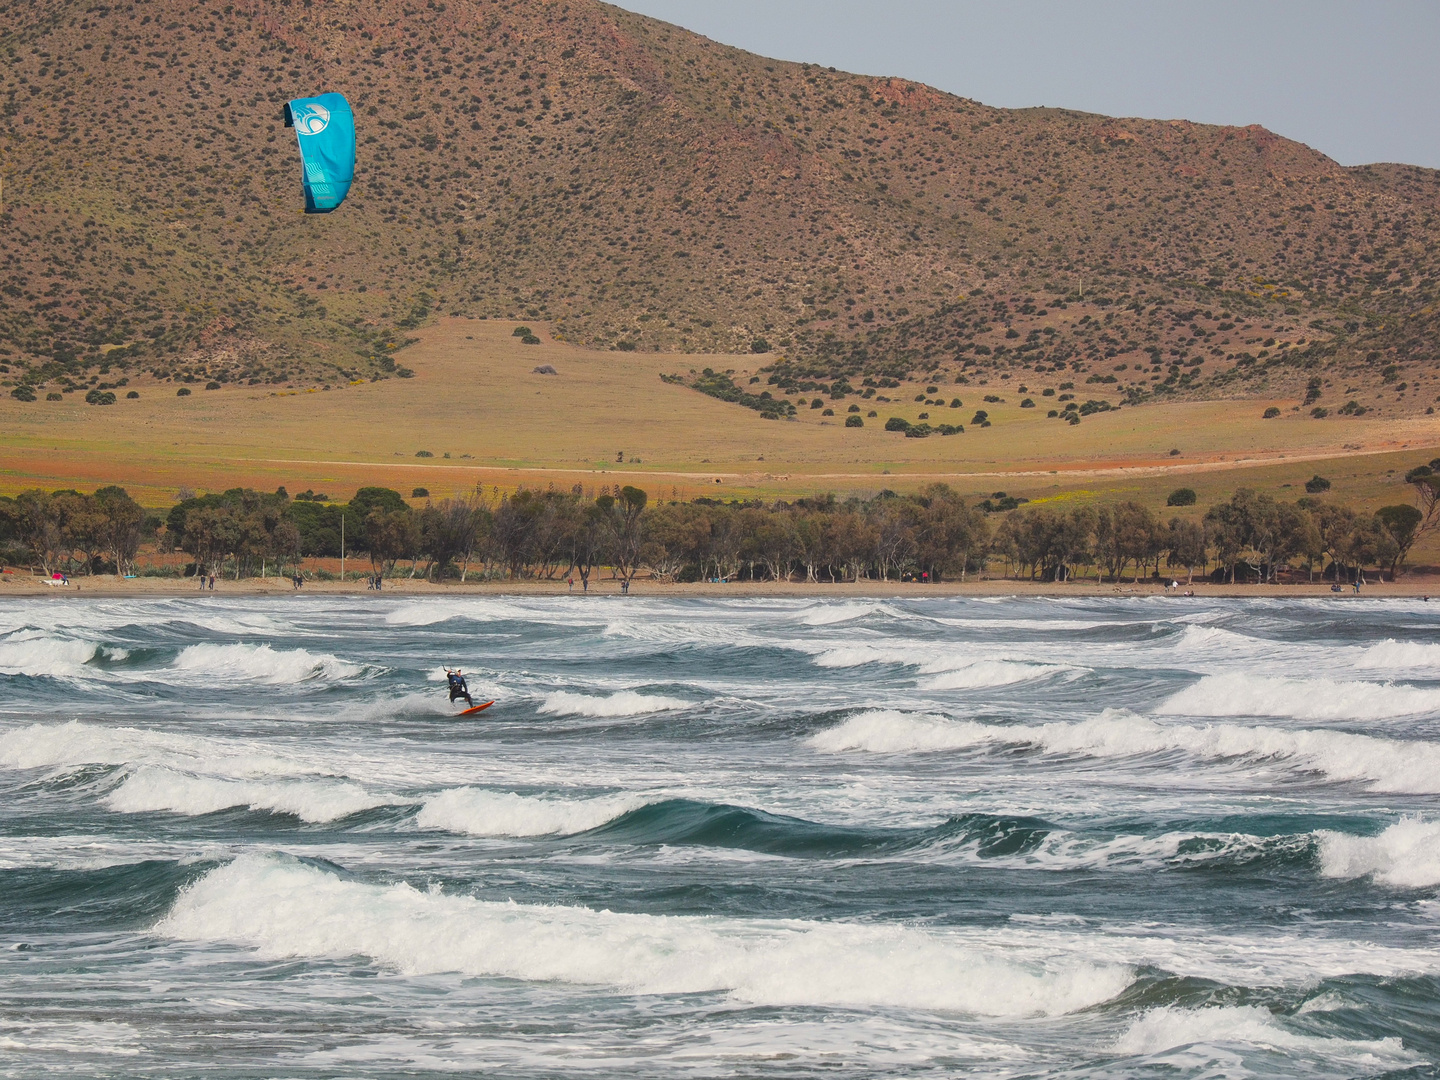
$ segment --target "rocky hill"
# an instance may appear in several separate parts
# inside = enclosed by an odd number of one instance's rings
[[[778,383],[1034,369],[1101,381],[1116,400],[1294,390],[1329,406],[1413,412],[1433,403],[1439,173],[1395,164],[1350,169],[1265,130],[989,107],[909,82],[764,59],[592,0],[231,0],[7,0],[0,0],[0,376],[21,392],[96,387],[131,378],[293,383],[404,374],[404,332],[437,312],[546,321],[564,339],[618,349],[764,352]],[[294,135],[281,127],[281,102],[325,89],[345,92],[361,126],[357,185],[337,214],[302,216]]]

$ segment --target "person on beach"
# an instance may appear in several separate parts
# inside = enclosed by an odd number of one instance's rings
[[[469,692],[463,673],[458,669],[453,670],[446,668],[449,691],[449,699],[452,703],[462,697],[466,702],[468,707],[474,708],[474,703]]]

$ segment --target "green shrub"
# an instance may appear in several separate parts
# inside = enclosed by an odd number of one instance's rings
[[[11,392],[12,398],[24,402],[31,402],[35,401],[37,396],[33,388],[27,385],[22,384],[14,388]]]
[[[521,338],[522,344],[529,345],[537,345],[541,343],[541,339],[532,334],[528,334]]]
[[[852,413],[858,413],[862,410],[858,404],[852,404],[848,407],[847,412]]]
[[[911,427],[910,422],[900,417],[891,417],[886,421],[885,430],[894,432],[896,431],[903,432],[907,431]]]
[[[835,415],[833,408],[826,408],[822,410],[822,417],[833,416]]]
[[[1020,408],[1024,409],[1035,408],[1035,404],[1033,400],[1027,397],[1020,402]]]
[[[217,381],[212,380],[205,385],[205,390],[217,390],[221,388],[221,384]]]
[[[1329,490],[1332,486],[1329,480],[1316,474],[1305,484],[1305,489],[1308,494],[1319,494]]]
[[[521,338],[532,335],[532,330],[527,326],[517,326],[512,332],[512,336]]]
[[[62,401],[64,396],[62,393],[53,391],[46,394],[46,401]]]
[[[132,390],[125,395],[127,399],[138,399],[140,396],[138,391]]]
[[[767,340],[762,337],[756,337],[751,344],[751,351],[756,354],[767,353],[770,351],[770,346]]]
[[[415,455],[418,458],[433,458],[434,454],[427,450],[418,450]]]
[[[1166,501],[1166,506],[1188,506],[1195,505],[1197,501],[1197,493],[1191,488],[1179,488],[1170,493]]]
[[[1281,408],[1274,406],[1272,406],[1265,409],[1261,418],[1268,419],[1275,418],[1281,416]]]
[[[110,391],[101,391],[97,389],[88,392],[85,397],[85,401],[89,404],[96,405],[113,405],[116,401],[116,395]]]
[[[1317,406],[1311,410],[1311,416],[1318,419],[1324,418],[1329,415],[1329,409],[1322,406]]]
[[[417,487],[412,490],[412,498],[425,498],[429,497],[428,489],[421,487]]]
[[[190,396],[192,392],[189,387],[182,386],[177,391],[177,397]]]
[[[846,428],[860,428],[864,426],[864,421],[858,413],[847,416],[845,423]]]

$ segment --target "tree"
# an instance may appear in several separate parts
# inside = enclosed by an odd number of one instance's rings
[[[1175,517],[1168,523],[1166,543],[1168,567],[1183,566],[1187,569],[1187,585],[1193,583],[1194,571],[1197,564],[1203,570],[1207,557],[1207,536],[1204,524]]]
[[[1390,564],[1390,576],[1392,581],[1398,577],[1402,563],[1419,535],[1419,529],[1424,519],[1422,511],[1408,504],[1385,506],[1376,511],[1374,517],[1387,532],[1394,545],[1394,555]]]
[[[364,542],[376,574],[382,577],[392,572],[399,559],[410,556],[418,550],[420,539],[420,530],[414,514],[408,507],[402,510],[388,510],[377,504],[369,512],[364,520]]]
[[[117,574],[123,575],[132,570],[140,544],[155,534],[155,527],[143,509],[119,486],[108,486],[97,490],[93,496],[100,523],[100,539],[115,565]]]
[[[610,531],[610,548],[615,567],[625,582],[631,581],[640,567],[643,542],[642,514],[648,501],[647,492],[632,486],[624,486],[617,497],[603,496],[610,501],[606,513]]]

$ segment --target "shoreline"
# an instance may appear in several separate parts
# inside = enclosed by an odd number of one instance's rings
[[[740,599],[792,598],[805,599],[878,599],[948,597],[1046,597],[1071,599],[1125,596],[1168,596],[1181,600],[1191,590],[1196,598],[1318,598],[1347,599],[1440,597],[1440,577],[1424,576],[1396,582],[1364,585],[1358,595],[1347,584],[1340,593],[1332,592],[1329,583],[1219,585],[1201,581],[1172,591],[1154,582],[1097,584],[1092,580],[1062,583],[990,578],[974,581],[931,584],[872,581],[814,584],[799,582],[668,583],[638,579],[631,584],[629,596]],[[146,577],[127,580],[110,575],[72,577],[67,585],[50,585],[42,578],[7,573],[0,577],[0,599],[49,596],[73,598],[182,597],[314,595],[397,596],[407,598],[469,596],[622,596],[619,579],[592,580],[589,593],[582,592],[578,579],[572,591],[564,580],[459,582],[430,583],[420,579],[388,579],[379,594],[368,588],[365,579],[341,582],[307,581],[299,591],[285,578],[250,578],[217,582],[213,591],[200,589],[195,579]]]

